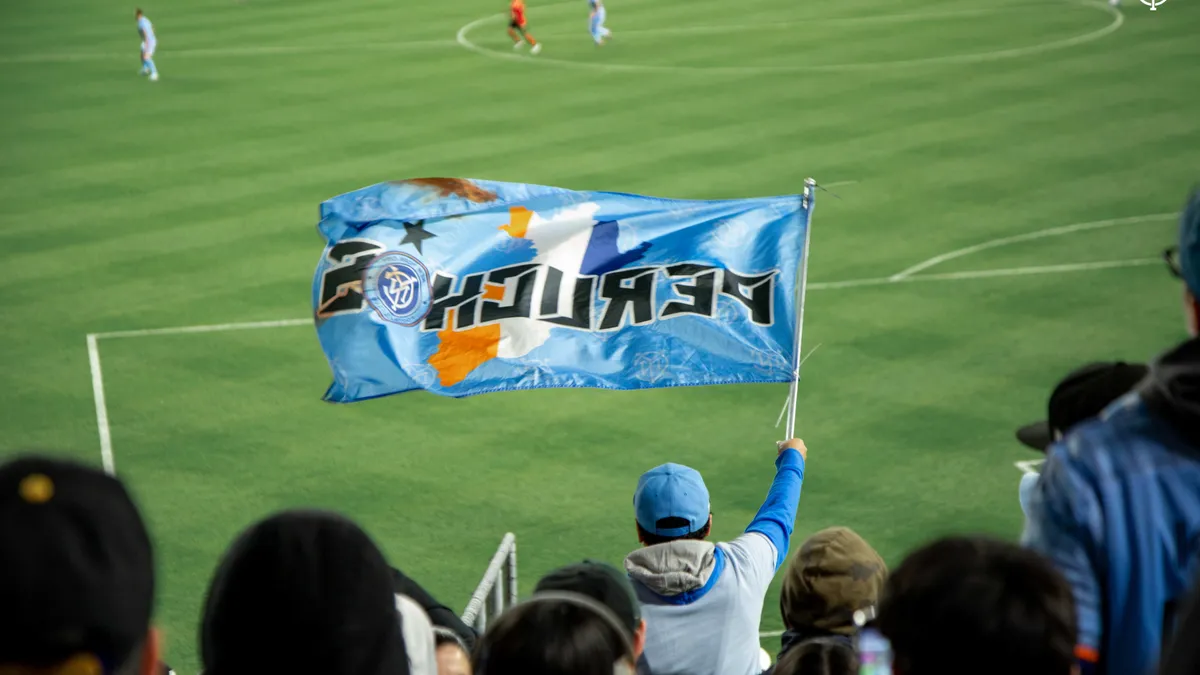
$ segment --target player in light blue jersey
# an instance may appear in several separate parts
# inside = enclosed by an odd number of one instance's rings
[[[611,36],[611,31],[605,27],[606,14],[606,10],[603,4],[603,0],[588,0],[590,9],[589,22],[589,29],[593,39],[598,46],[603,45],[606,39]]]
[[[142,75],[148,75],[151,81],[158,81],[158,73],[153,58],[156,47],[156,38],[153,27],[150,21],[139,7],[135,13],[138,31],[141,41]]]

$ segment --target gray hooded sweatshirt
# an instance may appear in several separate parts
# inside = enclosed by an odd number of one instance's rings
[[[706,541],[678,540],[637,550],[626,556],[625,565],[639,599],[647,629],[644,657],[649,670],[655,675],[756,675],[761,672],[759,628],[765,594],[779,565],[786,559],[788,542],[793,528],[803,479],[804,461],[796,450],[785,450],[777,460],[777,474],[765,502],[744,534],[729,542],[714,544]]]

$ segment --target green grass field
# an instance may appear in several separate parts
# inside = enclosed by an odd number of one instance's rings
[[[719,198],[796,192],[807,175],[837,186],[819,195],[814,224],[805,353],[821,345],[804,368],[799,429],[812,451],[795,539],[835,523],[854,527],[894,563],[909,547],[940,532],[976,530],[1013,538],[1020,528],[1015,461],[1036,457],[1018,446],[1011,432],[1040,415],[1051,383],[1085,359],[1145,359],[1182,336],[1177,285],[1153,259],[1173,238],[1174,213],[1195,179],[1200,148],[1200,4],[1174,0],[1156,10],[1060,0],[849,0],[845,2],[612,0],[608,12],[616,40],[599,51],[587,40],[585,2],[530,6],[530,28],[546,45],[540,57],[514,56],[503,31],[504,0],[408,3],[391,0],[200,0],[142,5],[159,32],[160,83],[139,78],[133,7],[81,0],[7,0],[0,9],[0,198],[0,312],[0,453],[47,447],[100,462],[86,334],[307,317],[312,270],[323,245],[314,230],[320,200],[382,180],[427,175],[465,176],[692,198]],[[319,401],[330,376],[310,325],[270,329],[100,339],[115,466],[138,494],[157,537],[161,575],[158,620],[168,634],[168,659],[184,673],[196,672],[195,629],[206,582],[222,550],[239,529],[272,510],[300,504],[336,508],[362,521],[395,562],[461,608],[504,531],[518,533],[524,589],[548,568],[587,556],[618,561],[635,543],[630,498],[639,472],[667,460],[689,463],[704,472],[713,494],[716,536],[733,537],[751,517],[770,482],[783,385],[633,392],[545,391],[455,401],[418,393],[341,407]],[[1131,219],[977,250],[925,269],[910,283],[878,281],[942,254],[1008,237],[1108,219]],[[773,594],[762,629],[781,627]],[[1012,268],[1062,266],[1018,275]]]

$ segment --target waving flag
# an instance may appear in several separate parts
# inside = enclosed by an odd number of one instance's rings
[[[792,381],[795,364],[797,276],[809,221],[809,204],[800,196],[717,201],[680,201],[604,192],[580,192],[542,186],[456,179],[420,179],[376,185],[323,202],[319,229],[328,242],[316,269],[312,293],[318,337],[335,377],[325,400],[349,402],[419,389],[454,397],[509,390],[560,387],[627,389],[714,384]]]

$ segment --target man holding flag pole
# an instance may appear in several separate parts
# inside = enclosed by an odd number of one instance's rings
[[[764,504],[743,535],[728,543],[708,543],[712,515],[706,486],[697,471],[677,464],[664,464],[641,476],[634,499],[638,538],[645,545],[624,562],[644,608],[648,627],[645,657],[652,672],[725,675],[762,672],[757,627],[767,586],[786,557],[804,475],[807,448],[794,436],[814,180],[806,180],[803,195],[716,201],[688,201],[467,179],[433,178],[379,184],[323,202],[319,230],[328,239],[315,273],[312,294],[317,334],[335,377],[324,398],[332,402],[351,402],[421,389],[450,398],[534,388],[602,388],[620,390],[741,383],[789,383],[786,441],[779,444],[775,477]]]

